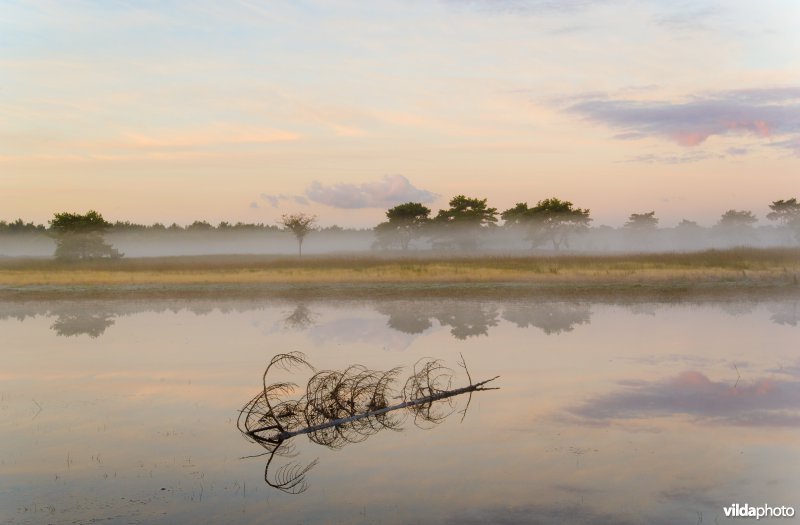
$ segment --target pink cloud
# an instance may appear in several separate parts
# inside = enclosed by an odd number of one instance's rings
[[[681,132],[673,135],[672,137],[679,145],[689,147],[698,145],[703,142],[709,137],[709,133],[693,132]]]
[[[753,135],[761,139],[777,137],[796,138],[800,133],[800,88],[748,90],[720,92],[693,97],[683,102],[624,100],[599,97],[589,99],[583,98],[566,110],[581,115],[587,120],[605,125],[620,131],[614,137],[622,139],[633,139],[651,137],[665,138],[685,147],[695,147],[711,137],[735,133]]]

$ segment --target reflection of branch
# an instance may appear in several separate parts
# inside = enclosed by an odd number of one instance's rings
[[[424,359],[417,362],[399,394],[395,394],[394,385],[401,369],[397,368],[384,372],[370,370],[360,365],[354,365],[340,371],[323,371],[314,373],[308,381],[305,394],[298,399],[282,399],[295,391],[297,384],[286,382],[267,383],[267,377],[275,367],[289,371],[303,368],[314,369],[300,352],[275,355],[266,368],[263,378],[264,389],[242,408],[237,423],[239,430],[249,439],[263,446],[270,456],[265,469],[265,480],[268,485],[289,493],[298,493],[306,490],[305,475],[315,464],[317,460],[304,467],[293,461],[283,465],[270,478],[269,471],[275,456],[294,457],[294,451],[289,440],[297,435],[308,435],[312,442],[332,448],[339,448],[349,443],[361,441],[385,428],[400,430],[402,418],[396,416],[401,409],[410,412],[419,427],[421,423],[438,424],[453,411],[441,410],[441,402],[462,394],[496,389],[484,386],[498,377],[472,384],[468,370],[469,386],[451,389],[453,372],[437,360]],[[389,399],[399,397],[403,402],[389,405]],[[466,369],[463,356],[460,365]]]

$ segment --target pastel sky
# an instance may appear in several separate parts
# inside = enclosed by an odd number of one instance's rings
[[[770,202],[800,195],[800,2],[787,0],[494,0],[92,1],[0,0],[0,218],[46,222],[54,212],[96,209],[109,219],[183,224],[198,219],[273,223],[281,214],[300,211],[318,215],[322,225],[370,227],[381,221],[387,208],[409,200],[424,202],[436,212],[456,193],[485,198],[499,210],[557,195],[591,211],[596,224],[621,225],[630,213],[654,210],[665,227],[686,218],[710,226],[728,209],[749,209],[763,220]]]

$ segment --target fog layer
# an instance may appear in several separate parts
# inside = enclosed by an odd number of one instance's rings
[[[765,248],[798,246],[798,241],[793,231],[786,227],[772,226],[732,228],[705,227],[691,225],[643,231],[602,226],[568,234],[557,249],[548,241],[533,241],[525,228],[491,227],[477,228],[462,232],[427,228],[424,233],[413,237],[404,251],[399,243],[378,239],[372,230],[355,230],[313,231],[303,240],[303,254],[350,253],[386,253],[487,254],[510,253],[521,255],[528,253],[607,253],[685,251],[746,247]],[[230,254],[264,254],[287,255],[298,253],[298,242],[291,233],[279,231],[212,231],[207,232],[187,231],[160,231],[110,232],[105,235],[105,240],[128,257]],[[52,237],[44,232],[0,233],[0,256],[51,257],[56,246]]]

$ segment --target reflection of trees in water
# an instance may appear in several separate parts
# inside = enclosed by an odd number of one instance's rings
[[[217,312],[224,314],[271,310],[280,307],[286,310],[278,322],[290,329],[305,330],[318,323],[318,313],[306,303],[300,302],[231,299],[201,300],[156,299],[152,300],[100,300],[85,301],[65,300],[43,301],[0,301],[0,321],[9,320],[25,321],[30,318],[39,316],[56,317],[51,327],[58,335],[67,336],[82,334],[98,337],[119,318],[148,312],[159,313],[174,313],[189,312],[199,316]],[[488,334],[489,328],[497,326],[502,311],[502,318],[520,327],[535,326],[550,334],[557,334],[579,324],[588,324],[591,305],[621,304],[610,302],[556,302],[534,303],[535,299],[507,303],[502,301],[486,302],[459,299],[443,300],[384,300],[373,302],[376,311],[389,317],[387,324],[389,328],[406,334],[417,335],[431,327],[435,319],[443,326],[450,326],[452,335],[460,339]],[[676,301],[623,303],[628,311],[635,314],[654,315],[661,308],[672,305],[721,310],[730,315],[750,315],[758,308],[767,307],[772,322],[788,326],[800,326],[797,298],[776,300],[766,298],[762,300],[734,301]],[[313,302],[321,308],[350,309],[349,302]]]
[[[583,324],[589,324],[591,313],[589,305],[580,303],[529,303],[525,304],[513,304],[504,309],[502,318],[521,328],[526,328],[530,326],[537,327],[549,335],[572,331],[575,326]]]
[[[392,329],[408,334],[420,334],[432,326],[431,316],[421,305],[424,303],[394,302],[387,302],[383,303],[378,303],[375,307],[376,311],[389,317],[387,324]]]
[[[304,330],[315,324],[319,314],[311,310],[304,303],[299,303],[290,314],[283,319],[284,327],[288,329],[300,330]]]
[[[776,303],[768,306],[768,310],[770,313],[770,320],[777,324],[793,326],[797,326],[800,322],[800,314],[799,301],[788,302]]]
[[[454,337],[461,339],[488,334],[489,327],[497,326],[500,315],[500,307],[494,303],[463,302],[455,301],[450,302],[404,301],[380,303],[375,307],[378,312],[389,316],[387,323],[390,328],[410,334],[418,334],[432,326],[432,319],[438,321],[440,325],[452,327],[451,332]],[[554,334],[571,331],[576,325],[589,324],[591,315],[590,306],[584,303],[547,302],[549,303],[514,303],[504,306],[501,317],[521,328],[532,326],[542,329],[546,334]]]
[[[724,302],[720,304],[720,308],[729,315],[734,316],[740,316],[752,314],[756,307],[756,303],[752,301],[736,301],[734,302]]]
[[[634,303],[627,306],[627,310],[633,314],[638,315],[655,316],[659,305],[652,303]]]
[[[112,326],[115,322],[115,315],[110,313],[81,311],[77,311],[60,313],[50,328],[55,331],[58,336],[63,336],[68,337],[86,334],[92,338],[96,338],[103,334],[108,327]]]
[[[453,371],[436,360],[424,359],[415,364],[412,372],[401,388],[396,387],[402,368],[396,368],[386,371],[375,371],[360,365],[353,365],[343,370],[316,371],[299,351],[274,356],[263,375],[263,389],[244,406],[237,421],[237,427],[247,438],[263,447],[268,455],[264,478],[267,485],[289,493],[300,493],[307,489],[305,475],[316,465],[317,459],[304,466],[296,461],[289,461],[278,467],[271,466],[276,457],[294,458],[295,452],[291,438],[306,434],[312,442],[333,449],[364,440],[384,429],[401,430],[405,415],[411,414],[416,425],[422,427],[438,424],[454,412],[453,397],[471,392],[494,389],[483,386],[495,378],[473,384],[464,362],[459,363],[465,370],[470,383],[465,387],[452,389]],[[271,370],[295,371],[304,369],[312,372],[304,394],[296,399],[287,398],[299,386],[291,382],[272,382]]]
[[[491,304],[453,302],[445,305],[434,317],[444,326],[452,326],[451,333],[457,340],[480,335],[488,335],[488,328],[497,326],[499,314],[497,307]]]
[[[442,302],[414,301],[395,301],[383,303],[379,303],[374,307],[379,313],[390,316],[387,325],[391,328],[409,334],[419,334],[432,326],[432,319],[437,320],[441,326],[451,326],[451,334],[459,340],[481,335],[488,335],[488,328],[497,326],[499,314],[497,306],[493,304],[457,301]]]

